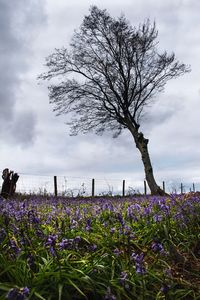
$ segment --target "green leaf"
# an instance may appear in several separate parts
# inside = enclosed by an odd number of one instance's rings
[[[59,299],[57,300],[61,300],[62,299],[62,295],[63,285],[61,284],[58,285],[58,289]]]
[[[85,299],[89,299],[87,297],[83,292],[83,291],[80,290],[80,289],[73,281],[68,278],[69,283],[82,295]]]

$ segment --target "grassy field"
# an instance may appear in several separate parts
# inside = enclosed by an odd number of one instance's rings
[[[168,197],[156,197],[150,196],[134,198],[78,198],[74,199],[32,196],[6,200],[0,197],[0,299],[18,300],[33,299],[51,299],[55,300],[76,299],[123,299],[143,299],[147,300],[156,299],[200,299],[200,196],[193,194],[179,196],[175,195]]]

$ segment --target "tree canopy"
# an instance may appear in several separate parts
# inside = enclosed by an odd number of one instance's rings
[[[50,102],[54,105],[54,109],[58,115],[64,113],[73,112],[74,114],[69,124],[73,134],[80,132],[88,132],[93,129],[98,133],[102,133],[105,129],[114,131],[114,136],[118,135],[124,127],[127,127],[127,117],[137,127],[140,123],[141,117],[145,107],[147,107],[158,92],[162,91],[167,81],[183,74],[190,70],[187,66],[175,59],[175,53],[169,54],[165,52],[160,53],[157,48],[157,32],[155,23],[151,24],[149,20],[146,21],[137,28],[131,26],[124,16],[117,19],[112,18],[105,10],[100,10],[96,6],[92,6],[90,10],[90,15],[85,17],[79,30],[75,32],[69,50],[65,48],[60,49],[56,49],[54,53],[48,57],[46,65],[50,69],[47,73],[42,75],[43,79],[50,79],[57,76],[60,80],[49,87],[50,93]],[[73,74],[73,79],[68,75]]]

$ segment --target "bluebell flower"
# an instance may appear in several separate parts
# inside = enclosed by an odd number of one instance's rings
[[[17,297],[19,293],[18,294],[19,289],[15,288],[11,288],[13,289],[9,290],[8,295],[7,293],[6,299],[10,300],[14,300],[18,298]]]
[[[62,243],[61,241],[59,244],[61,250],[66,249],[71,249],[73,245],[74,239],[62,239]]]
[[[115,248],[113,252],[116,256],[120,256],[122,252],[122,251],[117,248]]]
[[[28,212],[28,216],[29,222],[37,224],[40,222],[39,218],[36,216],[36,212],[33,210],[31,210]]]
[[[68,216],[70,216],[71,212],[71,209],[67,207],[65,211]]]
[[[121,228],[120,227],[118,231],[121,236],[123,233],[123,229]]]
[[[75,213],[76,219],[79,220],[81,219],[81,213],[79,208],[78,207]]]
[[[70,225],[71,229],[74,229],[78,227],[78,222],[76,220],[72,219],[70,223],[72,223]]]
[[[13,250],[16,255],[18,255],[19,254],[21,250],[18,246],[15,240],[14,239],[10,239],[9,241],[9,245],[12,250]]]
[[[124,271],[122,272],[121,272],[119,280],[120,284],[123,284],[123,286],[126,280],[127,278],[128,280],[128,273]]]
[[[135,211],[140,212],[141,208],[141,206],[137,203],[136,203],[132,205],[132,209],[137,210]]]
[[[119,213],[118,212],[117,217],[121,225],[124,226],[124,222],[123,217],[121,213]]]
[[[27,262],[31,270],[34,271],[36,270],[37,266],[35,262],[35,257],[30,253],[29,255],[28,253]]]
[[[131,228],[128,226],[124,226],[124,234],[126,235],[130,235],[131,231]]]
[[[127,209],[127,215],[130,219],[131,218],[133,217],[133,213],[131,208],[130,205]]]
[[[161,204],[161,206],[160,207],[163,212],[165,212],[165,215],[168,216],[170,212],[170,207],[169,206],[165,204]]]
[[[146,269],[145,269],[144,265],[140,264],[141,263],[136,263],[136,273],[141,274],[142,275],[146,273]]]
[[[89,250],[93,252],[96,251],[97,247],[97,245],[95,244],[93,244],[89,246]]]
[[[156,214],[153,216],[154,221],[157,223],[161,221],[162,221],[163,217],[162,215]]]
[[[110,229],[110,233],[113,234],[116,230],[117,229],[113,227]]]
[[[164,285],[161,287],[161,291],[165,294],[167,294],[170,288],[170,285],[164,284],[166,285]]]
[[[88,231],[92,230],[91,229],[91,225],[92,221],[90,217],[88,220],[87,218],[87,221],[85,229]]]
[[[49,236],[45,244],[45,245],[50,247],[50,251],[53,257],[54,255],[55,257],[56,252],[55,251],[56,241],[58,236],[56,235],[49,235]]]
[[[163,255],[166,254],[166,253],[161,243],[157,241],[153,241],[151,247],[154,252],[158,252]]]
[[[75,244],[76,243],[79,243],[82,239],[80,236],[76,236],[74,239]]]
[[[136,210],[134,209],[135,207],[136,206],[132,205],[128,207],[127,210],[127,217],[135,221],[136,223],[138,221],[138,217],[137,216],[138,212],[137,208]]]
[[[144,253],[137,254],[133,253],[132,253],[131,257],[132,258],[130,259],[135,261],[136,273],[140,274],[142,275],[146,273],[146,270],[144,264]]]
[[[6,297],[6,299],[11,300],[26,300],[29,294],[29,289],[26,287],[22,288],[12,288],[8,293]]]
[[[146,216],[150,215],[151,211],[150,207],[145,207],[144,210],[144,215]]]
[[[55,245],[56,243],[57,237],[59,236],[55,235],[49,235],[49,236],[46,243],[44,244],[48,245],[52,246],[50,245]]]

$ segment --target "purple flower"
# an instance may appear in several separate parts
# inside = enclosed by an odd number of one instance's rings
[[[121,256],[119,255],[123,252],[121,251],[117,248],[115,249],[114,249],[113,253],[117,256]]]
[[[127,210],[127,214],[128,218],[133,219],[136,223],[138,221],[138,217],[136,216],[137,212],[137,209],[135,212],[135,207],[136,206],[132,205],[128,207]]]
[[[155,214],[153,217],[154,221],[157,223],[161,221],[162,221],[163,217],[162,215]]]
[[[166,253],[162,245],[162,244],[157,241],[153,241],[151,247],[153,251],[157,253],[158,252],[163,255],[166,254]]]
[[[30,210],[28,213],[28,216],[29,222],[37,224],[40,222],[39,218],[34,214],[36,214],[34,210]]]
[[[74,229],[78,227],[78,222],[76,220],[72,219],[71,222],[71,226],[70,224],[72,230],[73,229]]]
[[[65,239],[67,238],[62,239],[62,240],[59,244],[60,250],[67,249],[72,249],[75,245],[75,247],[80,243],[81,239],[81,237],[79,236],[77,236],[73,239]]]
[[[80,208],[76,208],[78,209],[76,210],[75,214],[77,221],[81,219],[81,215]]]
[[[27,297],[29,294],[29,289],[26,287],[22,288],[12,288],[8,293],[6,297],[6,299],[11,300],[24,300],[28,299]]]
[[[124,222],[122,214],[118,213],[117,216],[119,221],[122,226],[124,226]]]
[[[55,246],[54,245],[56,244],[57,236],[58,235],[49,235],[49,236],[45,245]]]
[[[65,211],[68,216],[70,216],[71,210],[71,209],[67,207]]]
[[[55,249],[57,237],[57,235],[49,235],[49,236],[46,243],[45,244],[45,245],[50,247],[50,253],[51,251],[52,256],[55,256],[56,252]]]
[[[6,297],[6,299],[10,300],[14,300],[17,299],[18,293],[19,295],[18,291],[20,291],[16,288],[12,288],[14,289],[11,289],[8,293]]]
[[[123,285],[128,277],[128,273],[124,271],[122,273],[121,271],[119,282],[121,282],[119,283]]]
[[[27,262],[31,270],[34,270],[36,266],[35,264],[35,260],[33,255],[31,253],[28,255]]]
[[[145,269],[144,265],[137,263],[136,264],[136,273],[137,273],[142,275],[146,273],[146,269]]]
[[[114,233],[116,229],[114,227],[110,229],[110,233],[113,234]]]
[[[62,239],[62,242],[60,243],[59,244],[61,250],[66,249],[71,249],[74,241],[74,239]]]
[[[89,246],[89,250],[94,252],[95,250],[96,252],[97,246],[96,244],[95,244],[93,244]]]
[[[146,216],[150,215],[151,211],[150,207],[145,207],[144,210],[144,215]]]
[[[142,275],[146,273],[146,270],[144,264],[144,253],[138,254],[132,253],[131,257],[131,261],[133,258],[135,262],[136,272],[137,273]]]
[[[87,221],[85,229],[87,230],[85,231],[90,231],[91,230],[91,226],[92,220],[89,218]]]
[[[166,285],[164,285],[161,287],[161,291],[165,294],[167,294],[170,288],[170,285],[164,284]]]
[[[133,216],[132,210],[130,206],[127,208],[127,216],[130,218],[134,217]]]
[[[15,240],[11,239],[9,242],[10,248],[14,251],[17,256],[21,250],[18,246]]]
[[[74,242],[77,243],[78,243],[82,240],[80,236],[76,236],[74,239]]]
[[[170,207],[169,206],[165,204],[161,204],[161,206],[160,207],[163,212],[165,212],[165,215],[168,216],[170,212]]]
[[[131,228],[129,226],[125,226],[124,229],[124,234],[126,235],[130,235],[131,231]]]

